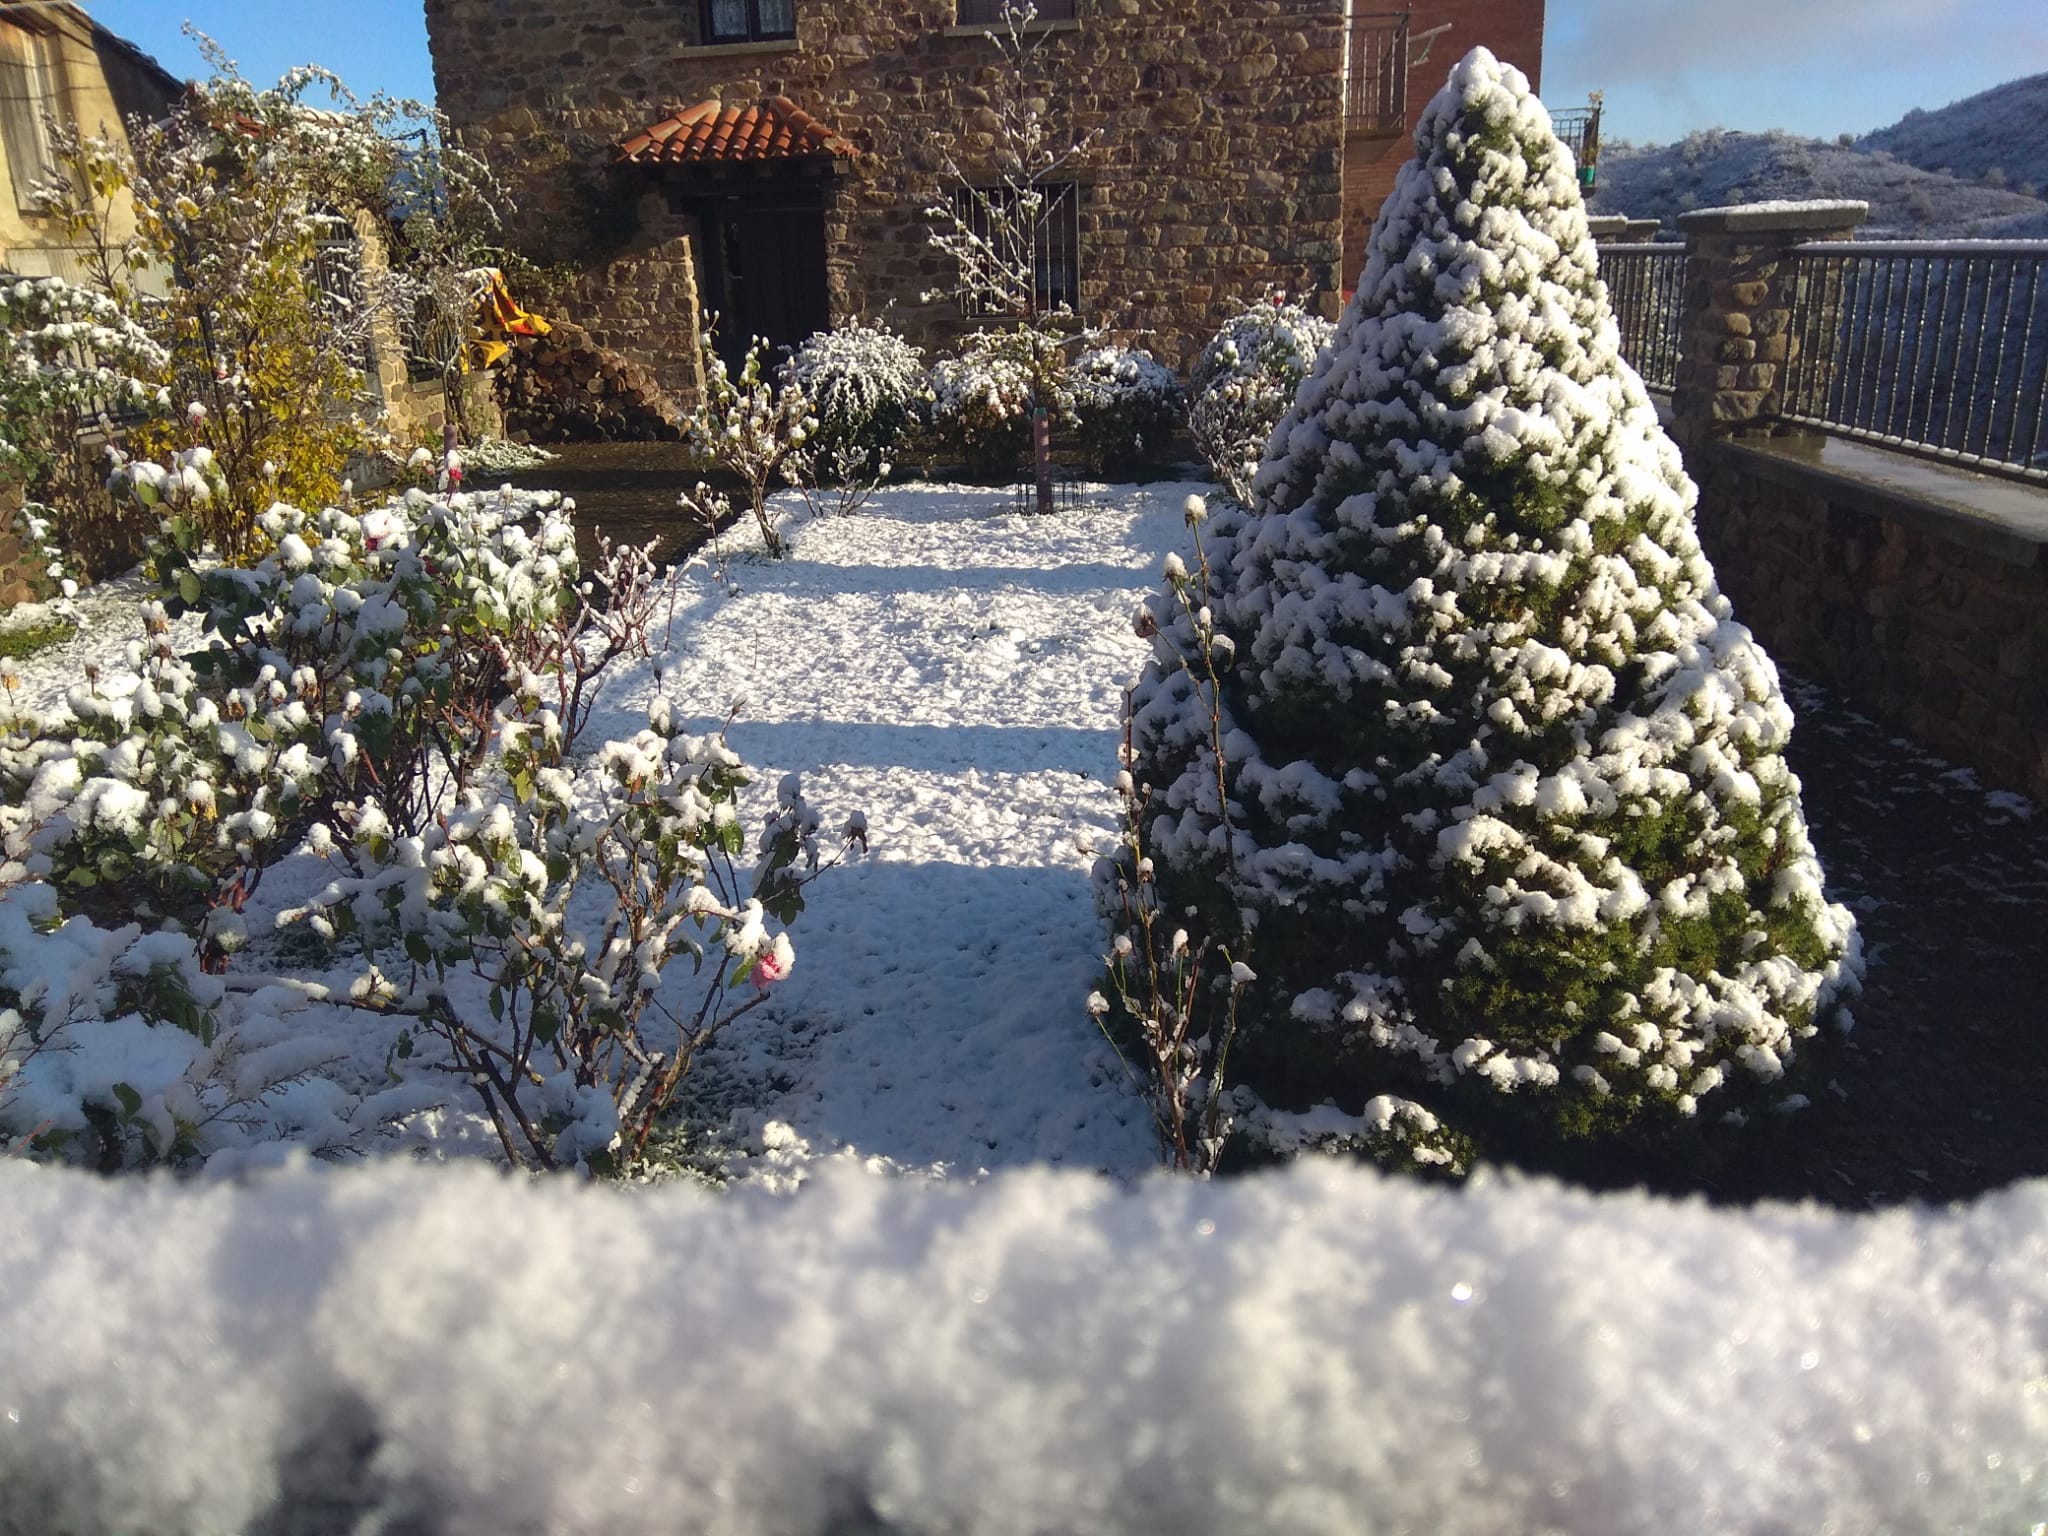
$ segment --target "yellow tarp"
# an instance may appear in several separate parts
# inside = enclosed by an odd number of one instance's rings
[[[552,329],[545,319],[524,310],[512,296],[501,271],[495,268],[479,269],[474,334],[465,351],[465,366],[483,369],[491,367],[508,354],[512,338],[546,336]]]

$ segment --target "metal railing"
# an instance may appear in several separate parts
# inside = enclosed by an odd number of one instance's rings
[[[1572,152],[1582,191],[1589,194],[1597,187],[1601,140],[1602,107],[1597,101],[1587,107],[1557,110],[1551,114],[1554,133]]]
[[[1410,16],[1408,12],[1354,13],[1347,38],[1344,124],[1347,134],[1398,134],[1406,128]]]
[[[1819,242],[1797,247],[1792,256],[1791,358],[1785,370],[1780,415],[1791,422],[2029,478],[2048,480],[2048,242]]]
[[[1601,245],[1598,254],[1600,274],[1607,287],[1620,332],[1622,357],[1639,373],[1648,387],[1668,392],[1674,389],[1682,334],[1686,253],[1683,245]]]

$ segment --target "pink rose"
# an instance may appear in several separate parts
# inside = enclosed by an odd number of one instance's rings
[[[750,973],[750,980],[757,989],[765,990],[788,976],[793,964],[793,951],[786,934],[778,934],[771,947],[760,955]]]

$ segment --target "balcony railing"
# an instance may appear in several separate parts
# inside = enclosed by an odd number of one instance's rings
[[[1780,415],[1787,420],[2026,478],[2048,481],[2048,242],[1821,242],[1798,247],[1792,256],[1791,360],[1787,368]]]
[[[1597,101],[1587,107],[1558,110],[1552,113],[1553,128],[1558,137],[1572,152],[1582,190],[1590,194],[1597,185],[1602,107]]]
[[[1354,13],[1347,42],[1345,89],[1345,132],[1362,135],[1399,135],[1407,125],[1410,14],[1405,12]]]
[[[1599,248],[1599,272],[1607,287],[1620,331],[1622,356],[1639,373],[1648,387],[1669,392],[1675,388],[1682,327],[1686,249],[1681,245],[1644,245],[1605,245]]]

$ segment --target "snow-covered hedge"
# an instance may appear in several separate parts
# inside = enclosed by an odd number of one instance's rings
[[[399,1530],[482,1536],[514,1531],[727,1536],[838,1532],[1324,1536],[1407,1530],[1450,1536],[1778,1531],[2024,1533],[2043,1519],[2048,1453],[2048,1185],[2030,1184],[1962,1209],[1848,1217],[1809,1209],[1742,1212],[1509,1183],[1446,1194],[1322,1164],[1240,1182],[1116,1184],[1038,1171],[938,1192],[847,1170],[783,1199],[666,1188],[633,1195],[407,1166],[230,1183],[116,1182],[0,1165],[0,1530],[11,1536]]]
[[[1570,160],[1522,75],[1476,49],[1426,110],[1409,163],[1380,216],[1355,302],[1273,437],[1248,516],[1220,519],[1193,567],[1176,558],[1141,623],[1157,654],[1137,692],[1130,790],[1135,839],[1117,876],[1124,909],[1188,916],[1177,954],[1229,958],[1169,998],[1138,1000],[1161,1029],[1194,1003],[1240,1018],[1230,965],[1250,967],[1231,1070],[1278,1111],[1339,1106],[1313,1133],[1406,1156],[1463,1161],[1469,1135],[1484,1154],[1560,1166],[1671,1143],[1693,1156],[1709,1130],[1801,1104],[1858,983],[1861,955],[1850,913],[1828,902],[1784,749],[1793,723],[1773,666],[1719,591],[1693,526],[1694,487],[1619,345]],[[1295,1143],[1302,1127],[1280,1121],[1268,1133]]]
[[[884,324],[853,320],[839,327],[811,335],[785,365],[784,374],[810,401],[819,426],[813,438],[813,453],[820,467],[830,469],[843,454],[855,473],[878,479],[902,456],[908,434],[923,420],[929,401],[929,382],[921,351]]]
[[[134,516],[101,493],[104,469],[98,448],[88,448],[83,434],[116,416],[166,412],[171,400],[162,382],[169,369],[169,355],[112,298],[54,277],[0,280],[0,467],[24,482],[30,500],[48,503],[40,509],[76,569],[88,575],[121,568],[133,559],[150,520]],[[35,538],[39,547],[49,540],[47,526]]]
[[[168,909],[208,894],[233,870],[257,871],[338,800],[365,797],[403,831],[417,830],[437,810],[427,760],[434,757],[457,778],[489,733],[489,712],[511,679],[541,660],[535,644],[575,610],[573,528],[557,496],[510,492],[435,498],[417,490],[377,508],[304,511],[276,503],[259,521],[270,551],[247,568],[193,561],[198,536],[183,508],[211,497],[212,456],[196,447],[167,465],[126,463],[115,480],[167,526],[158,561],[168,600],[144,606],[142,638],[129,646],[130,679],[88,678],[71,688],[62,720],[24,714],[0,723],[1,836],[17,871],[79,889],[138,887]],[[169,640],[171,620],[186,607],[203,613],[212,638],[198,654],[180,656]]]
[[[1094,348],[1082,354],[1067,372],[1067,385],[1077,423],[1076,432],[1093,467],[1109,472],[1158,461],[1185,415],[1185,392],[1175,374],[1145,350],[1115,345]]]
[[[1004,332],[978,332],[966,339],[958,356],[938,361],[930,375],[935,445],[940,458],[959,461],[975,473],[999,476],[1015,473],[1030,447],[1032,412],[1043,406],[1057,426],[1071,420],[1073,401],[1066,380],[1061,339],[1030,328]]]
[[[1335,331],[1329,322],[1278,295],[1240,306],[1203,349],[1191,371],[1189,421],[1191,437],[1216,478],[1241,503],[1250,503],[1252,476],[1277,423],[1292,402],[1296,390]]]

